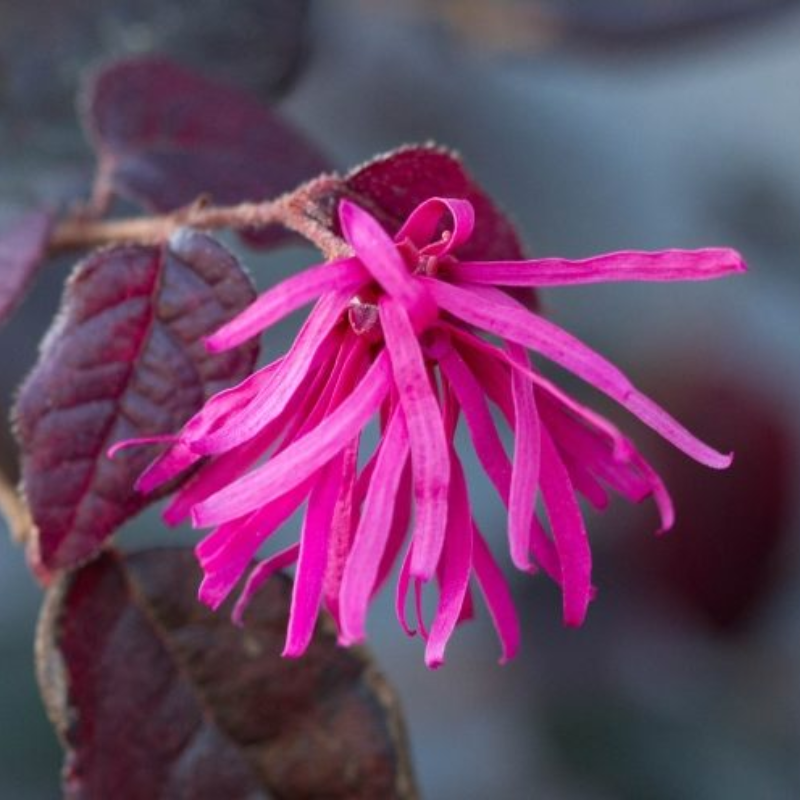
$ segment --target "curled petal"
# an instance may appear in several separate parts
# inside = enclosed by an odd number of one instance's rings
[[[461,199],[435,197],[429,199],[418,206],[411,214],[395,238],[399,243],[407,238],[426,255],[440,257],[448,254],[469,239],[474,229],[475,215],[473,207],[469,201]],[[432,241],[440,227],[441,219],[448,212],[452,219],[452,226],[439,241]]]

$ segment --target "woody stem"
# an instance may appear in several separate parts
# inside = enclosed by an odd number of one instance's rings
[[[335,180],[335,176],[325,176],[275,200],[255,203],[247,202],[232,206],[214,206],[198,202],[167,214],[115,220],[98,220],[79,215],[66,218],[58,223],[51,234],[48,249],[52,254],[73,250],[127,243],[156,244],[166,241],[172,233],[181,227],[190,227],[201,230],[262,228],[272,225],[280,225],[298,234],[316,246],[329,259],[341,257],[349,254],[349,249],[342,239],[332,232],[329,221],[319,219],[314,206],[309,200],[315,192],[325,188],[323,184]]]

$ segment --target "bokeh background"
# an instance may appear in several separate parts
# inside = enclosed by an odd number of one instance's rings
[[[725,475],[697,468],[590,393],[581,395],[614,416],[662,469],[678,504],[678,523],[670,536],[655,539],[655,510],[615,504],[605,516],[589,515],[599,593],[582,630],[563,629],[557,591],[542,578],[513,580],[524,621],[523,651],[513,664],[499,668],[493,634],[485,616],[456,634],[445,668],[434,674],[424,669],[420,644],[403,638],[384,599],[370,621],[374,653],[403,698],[419,780],[425,798],[546,798],[550,800],[773,800],[800,798],[800,523],[798,495],[800,364],[800,3],[775,0],[550,0],[313,0],[180,0],[0,0],[0,222],[43,198],[76,198],[88,187],[92,160],[75,121],[73,99],[80,74],[103,58],[158,50],[258,93],[317,141],[343,170],[402,143],[434,140],[459,151],[470,169],[517,223],[531,254],[579,257],[613,249],[732,245],[745,253],[751,273],[719,284],[597,286],[546,292],[542,304],[553,318],[616,361],[645,389],[714,445],[737,451],[734,467]],[[32,639],[40,596],[25,568],[23,555],[3,535],[0,540],[0,799],[41,800],[57,797],[61,755],[38,701],[32,666]],[[57,303],[68,261],[50,267],[14,322],[0,333],[0,404],[7,409]],[[299,248],[275,257],[244,256],[263,287],[314,256]],[[502,552],[502,513],[482,483],[475,489],[480,520]],[[176,541],[150,512],[124,533],[126,543]],[[13,450],[3,441],[3,465],[13,472]]]

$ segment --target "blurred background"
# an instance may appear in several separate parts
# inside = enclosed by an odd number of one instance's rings
[[[655,539],[655,509],[615,504],[605,516],[589,515],[598,597],[582,630],[563,629],[557,590],[543,578],[514,578],[513,589],[524,619],[523,649],[514,664],[498,667],[498,648],[485,616],[457,633],[442,671],[426,671],[419,642],[404,639],[384,598],[370,620],[373,651],[403,698],[419,780],[425,798],[547,798],[551,800],[740,800],[800,798],[800,522],[797,479],[800,379],[800,3],[787,0],[394,0],[173,0],[0,0],[0,224],[43,198],[85,196],[93,163],[74,116],[73,99],[80,74],[104,58],[156,50],[254,91],[298,125],[344,169],[403,143],[432,140],[458,150],[471,171],[517,224],[531,254],[579,257],[616,249],[731,245],[745,253],[750,275],[715,284],[597,286],[546,292],[542,304],[551,317],[604,353],[699,435],[737,457],[729,473],[716,473],[697,467],[589,393],[581,396],[613,416],[662,470],[676,500],[679,522],[667,537]],[[43,800],[57,797],[61,756],[39,702],[32,667],[32,640],[40,596],[25,568],[23,555],[3,535],[0,539],[0,799]],[[0,405],[6,410],[58,301],[68,261],[50,268],[0,341]],[[262,287],[314,257],[297,249],[268,257],[243,254]],[[504,565],[501,510],[472,463],[479,516]],[[128,543],[175,541],[149,512],[124,535]],[[13,474],[13,451],[5,440],[2,463]]]

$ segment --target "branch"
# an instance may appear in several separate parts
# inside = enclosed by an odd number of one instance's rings
[[[33,524],[29,508],[19,493],[10,483],[4,473],[0,470],[0,512],[5,519],[13,539],[20,544],[25,544],[29,537]]]
[[[96,220],[80,214],[63,220],[54,227],[47,250],[52,254],[73,250],[127,243],[151,244],[165,241],[173,232],[182,227],[190,227],[201,230],[231,229],[240,230],[280,225],[298,234],[316,246],[329,259],[340,258],[351,254],[349,246],[330,229],[330,221],[313,217],[315,205],[312,201],[313,197],[328,194],[340,183],[335,175],[318,178],[275,200],[256,203],[243,203],[233,206],[213,206],[202,198],[190,205],[168,214],[113,220]]]

